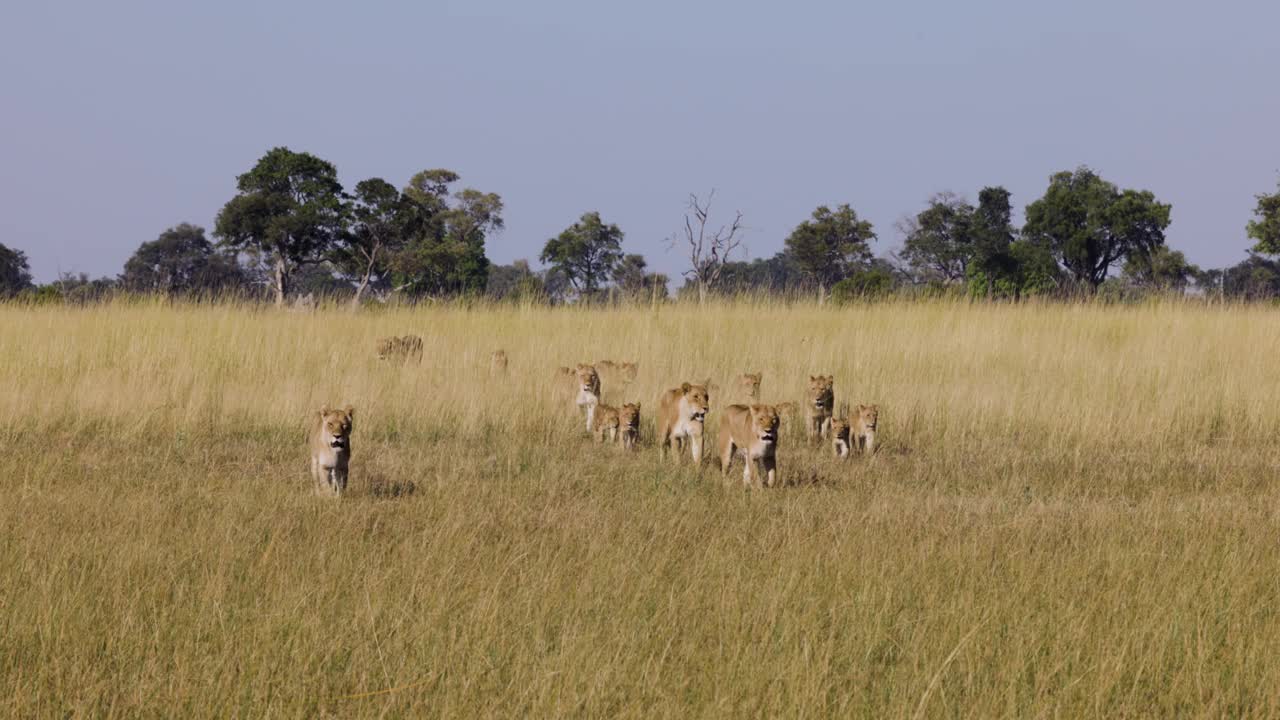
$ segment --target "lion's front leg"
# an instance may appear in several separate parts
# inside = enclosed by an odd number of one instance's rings
[[[701,463],[703,451],[703,438],[701,434],[693,435],[689,438],[692,458],[695,465],[700,465]]]
[[[774,487],[778,481],[776,456],[768,455],[761,458],[760,462],[764,472],[765,483],[767,487]]]

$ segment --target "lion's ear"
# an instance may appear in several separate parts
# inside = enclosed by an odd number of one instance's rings
[[[326,402],[321,408],[319,412],[322,417],[328,415],[331,411],[330,407]]]
[[[354,419],[354,407],[351,405],[347,405],[344,409],[345,414],[350,418]]]
[[[820,376],[817,377],[810,375],[809,378],[811,382],[813,382],[818,380]]]
[[[681,388],[682,392],[687,393],[690,391],[691,387],[690,383],[686,382],[681,384]]]
[[[641,403],[637,402],[635,405],[636,410],[639,411],[641,408]]]

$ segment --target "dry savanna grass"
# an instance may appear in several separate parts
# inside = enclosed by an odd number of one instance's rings
[[[300,314],[233,306],[141,304],[80,308],[0,306],[1,433],[6,459],[0,515],[0,713],[16,717],[744,717],[853,716],[870,717],[1274,716],[1280,714],[1280,484],[1279,315],[1259,307],[888,304],[846,310],[760,303],[625,309],[431,308]],[[763,370],[762,401],[801,401],[809,374],[834,374],[836,403],[880,403],[879,453],[839,463],[786,419],[778,458],[787,487],[744,492],[736,466],[725,484],[710,457],[704,467],[660,462],[651,435],[660,390],[709,376],[724,389],[712,398],[712,432],[736,375]],[[625,391],[605,384],[605,403],[642,402],[642,449],[632,454],[591,442],[557,367],[603,358],[640,361],[638,378]],[[350,488],[342,500],[315,497],[309,483],[305,421],[322,403],[356,405]],[[410,333],[424,338],[422,363],[378,363],[376,338]],[[491,353],[504,349],[508,372],[491,373]]]

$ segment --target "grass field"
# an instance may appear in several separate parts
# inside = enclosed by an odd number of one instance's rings
[[[816,717],[1280,716],[1280,315],[1261,307],[888,304],[847,309],[745,304],[607,310],[512,308],[286,313],[236,306],[0,307],[1,432],[6,468],[0,505],[0,714],[16,717]],[[800,400],[808,374],[834,373],[837,399],[881,404],[880,453],[840,465],[785,426],[779,465],[790,487],[750,492],[723,483],[715,464],[661,463],[651,435],[661,389],[708,376],[725,387],[736,372],[762,369],[765,400]],[[605,401],[644,403],[644,448],[634,455],[590,443],[554,367],[603,358],[641,361],[639,379],[625,394],[605,381]],[[339,501],[314,497],[308,473],[305,421],[324,401],[357,406],[350,494]],[[388,367],[372,358],[377,336],[412,332],[427,341],[422,366]],[[512,359],[508,377],[489,377],[488,354],[502,347]],[[710,425],[730,398],[714,395]]]

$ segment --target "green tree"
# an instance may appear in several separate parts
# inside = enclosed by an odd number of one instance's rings
[[[542,279],[539,274],[533,271],[528,260],[520,259],[509,265],[490,265],[486,289],[486,296],[494,300],[521,300],[536,299],[544,296],[544,287]]]
[[[975,208],[961,197],[949,192],[936,194],[929,200],[927,208],[912,218],[903,219],[897,227],[904,236],[904,246],[901,256],[919,278],[955,282],[965,279],[975,252]]]
[[[620,290],[631,299],[642,300],[665,299],[668,293],[667,287],[669,280],[665,274],[647,272],[647,262],[643,256],[638,254],[628,254],[621,258],[613,273],[614,280]]]
[[[799,271],[817,283],[820,293],[857,270],[866,268],[872,257],[868,242],[877,238],[871,223],[860,219],[855,211],[847,204],[842,204],[834,212],[824,205],[813,210],[812,217],[795,228],[785,241],[786,249]]]
[[[504,228],[503,205],[500,195],[466,189],[451,194],[450,186],[461,178],[451,170],[436,169],[417,172],[403,191],[405,246],[392,261],[392,276],[396,289],[418,296],[449,295],[484,291],[488,280],[490,264],[485,252],[485,244],[489,235]]]
[[[271,267],[276,306],[282,306],[290,289],[290,281],[299,266],[319,261],[332,247],[344,228],[346,209],[343,192],[333,165],[307,153],[295,153],[284,147],[277,147],[265,154],[253,169],[237,178],[238,194],[227,203],[218,215],[214,233],[224,247],[248,253],[260,263]]]
[[[1249,237],[1255,240],[1254,252],[1270,255],[1280,255],[1280,188],[1275,194],[1256,196],[1257,203],[1254,212],[1256,219],[1249,222],[1247,226],[1247,233]]]
[[[248,279],[233,255],[219,252],[206,237],[204,228],[188,223],[182,223],[161,233],[156,240],[144,242],[127,261],[118,282],[128,291],[174,295],[209,293],[220,293],[246,284]]]
[[[1183,291],[1193,279],[1201,275],[1201,269],[1188,262],[1182,252],[1170,249],[1166,246],[1159,246],[1150,253],[1132,255],[1127,259],[1123,268],[1123,276],[1133,284],[1161,290]]]
[[[406,246],[406,201],[395,187],[381,178],[370,178],[356,184],[350,209],[351,227],[342,236],[334,253],[333,261],[340,274],[356,284],[352,304],[359,305],[364,294],[371,285],[383,286],[389,275],[393,256]]]
[[[32,278],[27,257],[23,251],[9,248],[0,243],[0,297],[10,297],[20,292],[32,288]]]
[[[1076,281],[1097,288],[1106,278],[1111,267],[1133,255],[1147,254],[1164,244],[1164,230],[1169,225],[1171,205],[1159,203],[1150,191],[1120,190],[1085,166],[1073,172],[1060,172],[1051,177],[1049,187],[1042,198],[1027,206],[1023,236],[1050,248],[1057,259]]]
[[[540,255],[540,261],[551,265],[565,276],[579,295],[590,296],[611,279],[615,268],[623,256],[621,245],[624,235],[617,225],[604,223],[598,212],[592,211],[582,215],[579,221],[562,231],[558,236],[547,241]]]
[[[832,286],[831,295],[832,299],[838,306],[859,301],[886,297],[894,291],[898,284],[891,267],[881,261],[873,261],[868,267],[856,271]]]

